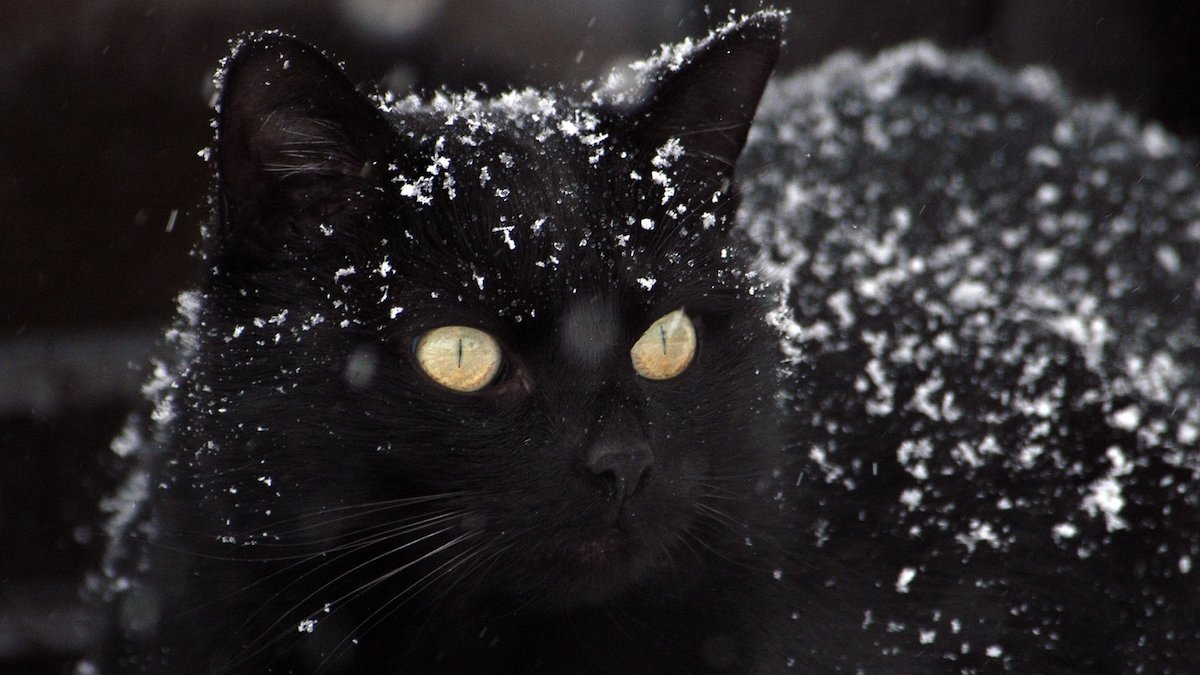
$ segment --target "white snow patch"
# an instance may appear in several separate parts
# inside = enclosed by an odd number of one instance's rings
[[[511,250],[515,250],[516,244],[511,235],[514,228],[514,226],[501,226],[492,228],[492,232],[500,232],[506,246]]]
[[[113,439],[110,445],[110,449],[116,454],[121,457],[128,457],[135,453],[144,443],[141,432],[140,427],[134,419],[129,419],[125,424],[118,436]]]
[[[963,279],[952,290],[949,297],[951,303],[963,309],[975,309],[992,304],[994,300],[990,296],[987,286],[977,281]]]
[[[1052,532],[1055,538],[1068,539],[1076,537],[1078,534],[1078,528],[1073,524],[1066,522],[1056,524],[1052,529]]]
[[[149,497],[150,476],[143,468],[129,473],[115,494],[102,499],[99,506],[102,513],[111,514],[105,524],[104,529],[109,541],[113,543],[104,554],[101,568],[107,578],[115,584],[118,580],[118,562],[124,558],[127,547],[125,543],[125,536],[138,517],[142,506]]]
[[[1158,262],[1168,274],[1174,275],[1180,272],[1182,265],[1179,254],[1175,248],[1169,245],[1164,244],[1156,249],[1155,256]]]
[[[1105,520],[1106,528],[1110,532],[1126,528],[1127,524],[1120,515],[1125,503],[1119,478],[1131,472],[1132,466],[1118,447],[1112,446],[1106,452],[1112,467],[1106,475],[1091,484],[1081,503],[1081,507],[1092,518],[1102,514]]]
[[[1110,420],[1114,427],[1128,431],[1132,431],[1136,430],[1141,420],[1141,411],[1134,406],[1130,406],[1118,411],[1113,414]]]
[[[994,548],[1000,548],[1001,542],[999,537],[990,523],[982,522],[976,519],[971,519],[968,532],[959,534],[955,537],[958,542],[967,548],[968,552],[974,552],[980,543],[985,543]]]
[[[839,327],[843,330],[848,329],[855,324],[856,318],[850,308],[851,300],[849,292],[843,289],[832,294],[827,298],[826,303],[837,315]]]
[[[1030,150],[1027,158],[1028,164],[1044,166],[1051,168],[1057,168],[1061,163],[1061,156],[1059,152],[1051,147],[1043,145],[1039,145]]]
[[[1151,158],[1160,159],[1176,151],[1176,143],[1159,124],[1148,124],[1141,134],[1141,143],[1143,148]]]
[[[1177,431],[1176,437],[1179,443],[1183,445],[1191,445],[1196,443],[1200,438],[1200,427],[1186,422],[1180,425]]]
[[[1056,204],[1061,200],[1062,190],[1056,185],[1047,183],[1040,186],[1036,193],[1036,199],[1039,204],[1043,206],[1048,206]]]
[[[678,138],[670,138],[665,144],[657,149],[655,155],[651,160],[651,164],[655,167],[661,169],[670,167],[676,159],[680,157],[683,153],[683,148]]]
[[[932,445],[928,439],[923,438],[916,440],[906,439],[897,447],[897,459],[907,472],[918,480],[928,479],[929,473],[925,460],[931,459],[933,452]]]

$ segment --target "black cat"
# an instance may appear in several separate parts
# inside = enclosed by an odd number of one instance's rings
[[[779,49],[782,15],[769,11],[730,23],[698,43],[667,49],[645,64],[640,94],[516,92],[490,99],[438,93],[431,101],[363,96],[317,51],[287,36],[260,33],[239,43],[221,73],[213,221],[204,231],[205,285],[181,298],[181,323],[167,336],[174,353],[146,389],[156,404],[149,425],[132,424],[114,447],[136,462],[112,504],[112,547],[92,587],[112,608],[112,640],[91,665],[112,672],[594,673],[951,672],[1189,672],[1200,668],[1200,594],[1191,562],[1199,557],[1200,198],[1193,151],[1104,107],[1070,106],[1043,73],[1014,78],[985,63],[916,46],[871,63],[842,59],[769,89],[755,127],[750,126]]]

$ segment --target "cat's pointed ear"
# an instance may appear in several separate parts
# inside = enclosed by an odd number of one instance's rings
[[[666,62],[654,77],[640,110],[635,112],[634,124],[643,141],[657,148],[671,139],[678,139],[686,155],[704,164],[706,169],[728,179],[743,148],[761,96],[779,55],[785,16],[782,12],[766,11],[749,16],[716,32],[698,46],[676,66]]]
[[[346,197],[366,191],[381,183],[392,133],[378,108],[357,90],[341,70],[310,45],[280,33],[260,33],[239,41],[220,74],[216,151],[219,220],[216,233],[229,257],[245,262],[264,261],[286,252],[289,247],[314,237],[316,227],[356,202]]]

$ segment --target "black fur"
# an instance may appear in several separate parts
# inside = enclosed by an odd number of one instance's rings
[[[1104,135],[1126,144],[1137,132],[1100,115],[1075,145],[1054,136],[1091,115],[977,62],[947,67],[930,48],[893,63],[836,65],[770,92],[759,123],[750,125],[779,48],[782,16],[769,12],[731,23],[690,50],[660,54],[638,95],[517,92],[490,101],[441,93],[429,102],[362,96],[323,55],[286,35],[258,34],[239,42],[220,76],[214,219],[204,233],[205,285],[182,299],[181,323],[169,335],[174,355],[147,389],[157,404],[151,425],[133,425],[118,446],[137,452],[127,485],[111,502],[113,546],[93,589],[112,607],[112,638],[97,664],[114,672],[594,673],[947,672],[1186,672],[1200,667],[1200,602],[1190,560],[1200,558],[1196,489],[1200,282],[1197,184],[1185,152],[1104,156]],[[412,346],[424,332],[443,325],[473,325],[498,338],[506,363],[497,381],[475,394],[452,393],[421,373]],[[677,378],[652,382],[633,372],[628,348],[655,319],[682,306],[699,332],[696,360]],[[588,451],[601,446],[648,450],[649,473],[625,495],[587,469]],[[1135,355],[1171,360],[1161,396],[1117,372]],[[1035,280],[1074,303],[1090,293],[1101,303],[1054,312],[1028,300]],[[1041,185],[1085,184],[1100,168],[1119,197],[1051,193]],[[1112,211],[1130,207],[1138,243],[1110,240]],[[1076,211],[1088,216],[1082,233],[1062,234],[1046,218]],[[1088,354],[1092,318],[1117,336]],[[1113,292],[1118,276],[1154,294],[1127,298]],[[1059,267],[1034,264],[1049,250]]]

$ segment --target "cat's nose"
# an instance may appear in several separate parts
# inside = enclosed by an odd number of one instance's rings
[[[645,441],[625,442],[603,440],[596,443],[588,450],[584,460],[585,467],[594,480],[610,490],[614,497],[623,500],[632,496],[639,488],[652,467],[654,459],[650,447]]]

